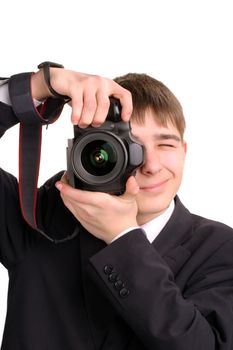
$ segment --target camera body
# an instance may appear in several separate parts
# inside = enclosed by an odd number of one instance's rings
[[[135,174],[137,168],[143,164],[143,146],[132,136],[131,131],[130,122],[123,122],[121,119],[121,106],[119,100],[110,96],[110,108],[105,122],[98,129],[90,126],[84,129],[74,125],[74,138],[68,140],[67,155],[67,171],[69,184],[74,187],[90,191],[94,191],[105,192],[118,195],[125,191],[125,185],[128,177]]]

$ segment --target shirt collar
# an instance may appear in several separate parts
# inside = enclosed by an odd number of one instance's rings
[[[141,227],[144,231],[146,236],[150,243],[152,243],[164,227],[170,218],[174,210],[175,206],[174,200],[173,199],[169,206],[162,214],[148,222],[141,226]]]

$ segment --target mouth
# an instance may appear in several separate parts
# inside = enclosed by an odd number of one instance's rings
[[[153,184],[146,186],[140,187],[141,192],[142,191],[149,192],[159,192],[163,190],[169,180],[166,180]]]

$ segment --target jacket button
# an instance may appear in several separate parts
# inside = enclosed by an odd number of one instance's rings
[[[108,279],[110,282],[115,282],[117,279],[118,281],[119,275],[115,272],[113,272],[109,274]]]
[[[126,298],[129,294],[129,290],[126,288],[122,288],[119,292],[120,297],[122,298]]]
[[[113,266],[111,265],[105,265],[103,271],[104,269],[104,272],[106,275],[110,275],[113,270]]]
[[[114,288],[117,290],[121,290],[124,286],[124,284],[122,280],[117,280],[114,284]]]

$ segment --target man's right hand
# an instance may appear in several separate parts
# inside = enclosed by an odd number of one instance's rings
[[[60,94],[69,96],[71,100],[69,103],[72,109],[71,120],[73,124],[83,128],[87,127],[89,125],[96,127],[100,126],[105,120],[107,116],[110,103],[109,96],[114,96],[120,100],[122,108],[121,116],[123,121],[129,122],[133,107],[132,102],[131,93],[112,80],[110,79],[95,75],[86,74],[59,68],[50,68],[50,83],[54,90]],[[52,96],[44,80],[43,72],[41,70],[32,75],[31,86],[33,98],[40,100]]]

